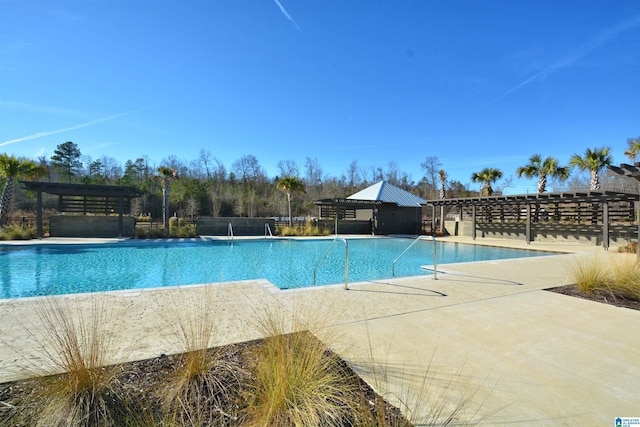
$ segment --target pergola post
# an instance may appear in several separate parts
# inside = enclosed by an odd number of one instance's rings
[[[640,260],[640,201],[636,201],[636,220],[638,223],[638,233],[636,236],[636,241],[637,245],[636,250],[636,255],[638,256],[638,260]]]
[[[119,216],[118,221],[118,237],[122,239],[123,231],[123,216],[124,204],[123,197],[119,195],[118,200],[119,201],[118,212]]]
[[[432,205],[432,220],[431,231],[432,235],[435,235],[436,225],[436,206],[434,205]]]
[[[476,206],[474,203],[472,206],[472,240],[476,240]]]
[[[42,202],[42,191],[37,191],[36,206],[36,217],[37,239],[43,239],[44,232],[43,231],[43,225]]]
[[[532,241],[531,228],[531,206],[528,202],[526,205],[526,229],[525,234],[526,232],[525,240],[526,238],[526,242],[528,245]]]
[[[603,225],[603,229],[602,244],[605,251],[609,250],[609,203],[605,200],[602,205],[603,209],[603,220],[602,218]]]

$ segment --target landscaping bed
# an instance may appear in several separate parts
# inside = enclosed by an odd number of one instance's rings
[[[304,407],[308,402],[303,403],[300,408],[277,407],[284,402],[267,402],[273,396],[255,394],[261,387],[256,368],[258,358],[265,358],[266,340],[258,340],[207,350],[206,368],[186,380],[185,369],[191,360],[183,354],[161,356],[101,369],[113,371],[113,378],[105,389],[94,391],[89,402],[79,399],[80,392],[67,396],[51,384],[69,382],[69,375],[56,375],[0,384],[0,426],[32,426],[44,415],[54,420],[44,425],[85,426],[101,425],[108,426],[176,426],[309,425],[306,421],[315,419],[323,425],[347,426],[366,425],[411,426],[399,410],[382,399],[339,358],[331,350],[323,349],[322,364],[342,379],[337,385],[344,388],[324,397],[315,396],[316,401],[309,407]],[[282,411],[281,415],[270,418],[258,413],[268,405],[266,411]],[[296,411],[316,412],[296,419]],[[310,334],[294,346],[310,340],[320,342]],[[72,413],[77,410],[84,413],[78,416]],[[70,397],[75,403],[66,402]],[[51,411],[59,412],[52,416]]]
[[[602,303],[613,305],[619,307],[627,308],[636,310],[640,310],[640,300],[621,297],[604,290],[597,290],[591,293],[581,292],[577,285],[572,284],[559,287],[545,289],[548,291],[585,299]]]

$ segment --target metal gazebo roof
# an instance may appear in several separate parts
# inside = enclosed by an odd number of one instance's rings
[[[384,203],[393,203],[401,207],[421,207],[421,205],[425,204],[425,200],[416,196],[411,193],[384,181],[380,181],[346,198],[349,199],[376,201]]]

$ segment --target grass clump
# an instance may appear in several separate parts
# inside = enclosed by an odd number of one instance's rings
[[[39,375],[34,381],[31,393],[22,398],[21,406],[28,408],[16,414],[12,421],[16,425],[51,426],[100,426],[113,425],[123,402],[119,399],[117,376],[119,372],[118,367],[107,367],[108,359],[111,355],[110,336],[105,328],[107,318],[105,308],[94,299],[89,313],[83,314],[77,304],[64,304],[57,298],[48,298],[37,305],[36,310],[39,322],[37,326],[44,334],[43,340],[38,343],[40,353],[50,365],[36,369]]]
[[[625,258],[612,263],[612,270],[614,279],[609,288],[609,292],[615,297],[640,301],[640,260]]]
[[[245,425],[254,426],[304,426],[343,425],[343,420],[349,417],[349,403],[354,398],[352,376],[346,373],[344,364],[336,354],[328,349],[327,345],[310,332],[312,324],[318,326],[315,321],[303,320],[300,314],[294,314],[289,318],[281,312],[265,310],[265,314],[258,316],[257,327],[265,338],[250,355],[249,362],[250,379],[242,394],[245,406],[242,419]]]
[[[335,354],[328,351],[325,345],[312,334],[307,331],[284,335],[277,335],[266,338],[258,348],[251,363],[251,382],[243,395],[246,405],[244,414],[248,425],[301,426],[340,425],[341,420],[347,416],[350,399],[353,395],[350,383],[346,379],[339,359]]]
[[[182,306],[190,310],[175,310],[167,315],[172,326],[181,351],[178,364],[167,380],[165,386],[159,389],[164,411],[170,420],[170,424],[181,425],[222,425],[226,418],[237,419],[236,410],[237,406],[235,396],[240,385],[239,377],[243,371],[241,367],[224,357],[223,348],[213,347],[218,336],[217,313],[215,305],[215,294],[212,286],[205,286],[195,292],[181,295]]]
[[[575,264],[572,271],[572,276],[579,291],[590,296],[596,293],[602,293],[610,296],[613,298],[621,298],[635,300],[640,300],[640,262],[636,259],[625,258],[619,259],[613,259],[608,263],[597,257],[593,259],[586,259]]]
[[[597,257],[593,259],[587,259],[576,262],[574,266],[573,265],[572,275],[578,289],[582,292],[589,295],[599,290],[607,289],[612,282],[611,273],[608,264],[605,264],[601,259]]]

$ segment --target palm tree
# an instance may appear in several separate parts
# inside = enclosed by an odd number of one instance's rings
[[[17,178],[33,179],[44,174],[45,169],[29,159],[19,158],[13,155],[9,156],[6,152],[0,155],[0,176],[6,179],[2,194],[0,198],[0,224],[4,223],[11,211],[12,199],[15,182]]]
[[[289,220],[289,226],[292,227],[292,220],[291,197],[292,193],[296,192],[300,192],[305,193],[305,188],[303,182],[296,177],[292,176],[286,176],[277,181],[277,188],[282,191],[287,195],[288,206]]]
[[[599,149],[597,148],[592,149],[588,148],[587,149],[584,156],[580,156],[579,154],[575,154],[570,158],[570,167],[577,167],[582,171],[588,170],[591,176],[590,183],[590,190],[600,190],[599,172],[612,163],[612,157],[610,154],[610,147],[603,147]]]
[[[528,164],[517,169],[518,178],[524,176],[528,178],[538,177],[537,189],[538,193],[544,193],[546,190],[547,181],[548,177],[558,179],[562,181],[567,179],[569,176],[569,167],[559,166],[558,160],[553,157],[548,157],[543,160],[539,154],[535,154],[530,157]]]
[[[169,232],[169,196],[171,184],[173,180],[177,178],[177,172],[175,169],[168,167],[162,166],[158,168],[159,175],[154,177],[156,180],[160,181],[162,189],[163,199],[162,211],[163,223],[166,231]]]
[[[491,184],[501,178],[503,174],[501,170],[496,168],[486,168],[481,171],[473,173],[471,177],[473,182],[480,182],[485,183],[481,191],[481,195],[486,196],[490,196],[493,194],[493,190]]]
[[[640,137],[636,137],[638,138],[629,138],[627,141],[629,148],[624,154],[627,156],[635,163],[637,157],[640,153]]]
[[[441,185],[440,192],[440,199],[445,199],[446,194],[446,190],[445,186],[447,178],[447,174],[446,174],[445,170],[441,169],[440,171],[439,169],[439,176]]]

